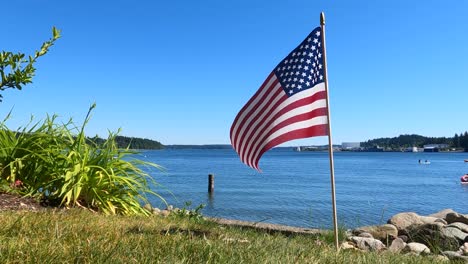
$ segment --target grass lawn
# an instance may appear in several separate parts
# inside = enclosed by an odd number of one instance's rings
[[[115,216],[102,215],[79,209],[57,211],[49,210],[39,212],[19,211],[0,211],[0,263],[7,263],[211,263],[415,263],[435,263],[434,259],[430,257],[404,256],[387,253],[366,253],[355,251],[335,251],[332,241],[332,234],[313,236],[272,234],[245,228],[223,226],[203,220],[178,216],[172,216],[165,218],[159,216],[143,217]]]

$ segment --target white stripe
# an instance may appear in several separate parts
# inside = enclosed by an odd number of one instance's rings
[[[319,116],[314,118],[294,123],[284,127],[276,131],[269,136],[256,151],[254,156],[250,162],[249,160],[249,164],[251,164],[255,159],[258,155],[261,149],[267,144],[271,141],[286,133],[293,131],[302,129],[318,125],[328,124],[328,120],[327,116]]]
[[[275,74],[272,75],[272,76],[261,92],[249,105],[245,110],[241,112],[239,117],[234,127],[232,135],[235,137],[236,134],[238,134],[237,131],[238,127],[243,121],[246,115],[251,111],[254,106],[258,104],[258,102],[264,95],[273,82],[277,79]],[[237,147],[238,143],[236,138],[236,142],[231,143],[235,143],[234,147],[237,151]]]
[[[264,123],[260,121],[268,114],[268,113],[274,106],[278,101],[286,97],[287,96],[278,82],[277,88],[276,86],[272,92],[273,95],[278,89],[281,90],[275,98],[270,101],[270,99],[266,99],[261,106],[257,108],[255,113],[253,113],[248,123],[246,122],[242,128],[239,135],[244,132],[244,130],[248,128],[247,133],[242,137],[246,139],[253,138],[249,135],[254,131],[258,131],[257,126]],[[247,142],[247,140],[242,140],[240,144],[238,153],[241,154],[245,149],[245,145]],[[252,119],[256,118],[260,114],[259,118],[257,118],[255,122],[252,122]],[[266,105],[267,109],[263,109]]]
[[[297,101],[314,95],[319,92],[325,91],[325,87],[324,83],[319,83],[321,84],[318,84],[312,88],[302,92],[298,93],[295,94],[287,99],[276,108],[271,114],[268,120],[273,117],[280,111],[289,105]],[[256,134],[262,131],[263,131],[264,127],[266,126],[267,122],[263,122],[261,126],[256,130]],[[275,126],[270,126],[262,135],[260,138],[262,138]],[[257,141],[255,144],[253,149],[255,149],[258,144],[262,142]],[[251,138],[249,138],[249,145],[251,144],[250,141],[253,138],[257,138],[254,136]],[[242,156],[246,156],[240,152],[239,152],[238,153]],[[247,159],[243,159],[241,160],[245,160]],[[258,119],[257,122],[259,122]],[[252,154],[251,152],[250,155]]]
[[[236,137],[236,142],[235,149],[238,150],[240,149],[239,143],[240,144],[243,142],[239,142],[241,138],[245,138],[242,136],[246,129],[250,128],[252,123],[251,122],[252,119],[259,115],[263,108],[264,107],[270,103],[271,99],[278,90],[280,90],[284,93],[282,88],[281,87],[280,83],[277,83],[273,89],[267,96],[267,97],[263,99],[255,110],[245,122],[240,128],[239,126],[239,133],[237,139]],[[280,98],[278,98],[273,99],[276,100]],[[282,98],[281,94],[280,95]]]
[[[271,123],[267,129],[263,130],[263,129],[274,115],[274,114],[269,117],[269,119],[264,122],[260,128],[258,128],[253,136],[249,138],[249,143],[246,149],[250,149],[250,145],[255,141],[253,149],[254,151],[259,143],[260,144],[259,140],[253,141],[253,140],[258,138],[257,137],[260,132],[263,132],[259,138],[261,139],[271,131],[275,127],[282,122],[292,117],[302,114],[310,112],[316,109],[326,108],[326,99],[320,99],[315,101],[311,104],[305,105],[300,107],[294,108],[280,116]],[[251,151],[249,157],[253,154]],[[280,110],[276,111],[277,112]]]

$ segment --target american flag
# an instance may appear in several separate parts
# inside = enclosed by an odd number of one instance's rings
[[[321,39],[321,28],[317,26],[307,37],[304,41],[276,66],[255,94],[240,111],[232,124],[230,132],[231,143],[243,163],[255,169],[260,171],[258,164],[261,157],[264,153],[275,146],[291,140],[316,136],[328,135],[327,96],[325,86],[323,45]]]

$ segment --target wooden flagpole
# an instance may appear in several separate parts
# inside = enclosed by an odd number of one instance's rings
[[[338,234],[337,214],[336,209],[335,185],[334,170],[333,149],[331,127],[331,122],[329,100],[328,84],[327,67],[325,37],[325,17],[324,12],[321,12],[320,18],[322,35],[321,33],[323,49],[324,76],[324,80],[327,99],[326,102],[327,109],[328,127],[328,134],[329,152],[330,168],[331,184],[332,204],[333,216],[334,238],[335,246],[337,250],[339,249]]]

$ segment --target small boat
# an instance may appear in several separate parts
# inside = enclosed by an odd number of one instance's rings
[[[464,162],[468,162],[468,159],[465,159]]]
[[[468,184],[468,174],[464,174],[466,175],[461,176],[460,180],[461,182],[461,184]]]
[[[423,161],[419,160],[419,164],[426,165],[432,164],[431,163],[431,162],[427,160]]]

